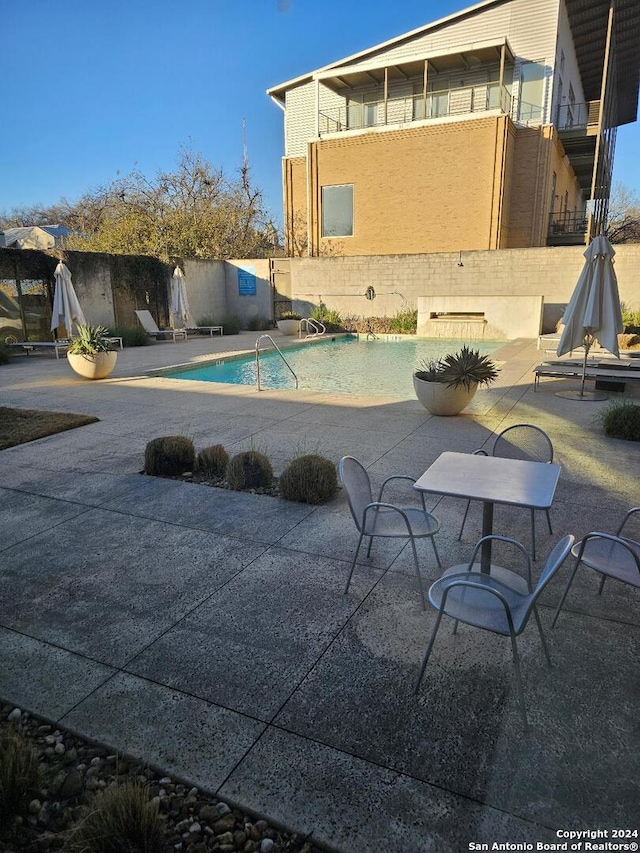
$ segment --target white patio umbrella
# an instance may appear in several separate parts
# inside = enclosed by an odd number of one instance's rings
[[[190,311],[186,290],[184,273],[177,265],[171,279],[171,303],[170,308],[172,319],[172,324],[174,328],[186,328],[194,323],[191,322]]]
[[[72,334],[72,324],[81,325],[86,325],[86,320],[73,287],[70,270],[60,260],[54,272],[55,286],[51,325],[52,333],[60,326],[65,326],[67,334]]]
[[[580,392],[562,392],[559,396],[582,400],[607,399],[602,395],[584,391],[587,359],[590,349],[596,341],[605,349],[618,357],[619,353],[617,335],[623,331],[623,325],[617,281],[613,265],[614,250],[606,236],[596,236],[585,252],[585,264],[563,317],[564,329],[557,350],[558,357],[584,346],[584,361]]]

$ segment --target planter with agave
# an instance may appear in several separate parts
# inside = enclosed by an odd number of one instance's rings
[[[497,378],[498,370],[493,361],[487,356],[464,345],[458,353],[449,354],[438,360],[423,362],[420,368],[413,373],[414,388],[419,401],[431,414],[442,416],[451,416],[459,414],[473,398],[479,385],[489,385]]]
[[[73,338],[67,352],[67,359],[73,370],[81,376],[88,379],[101,379],[107,377],[114,369],[117,359],[117,352],[113,351],[110,342],[105,338],[109,331],[101,326],[79,325],[78,330],[78,335]]]
[[[292,336],[299,334],[300,320],[302,319],[301,315],[294,312],[284,312],[277,321],[278,328],[283,335]]]

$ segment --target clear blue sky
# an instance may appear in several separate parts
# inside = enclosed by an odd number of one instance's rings
[[[56,202],[63,196],[74,202],[84,191],[102,185],[137,166],[148,177],[173,166],[179,146],[190,143],[214,165],[233,175],[242,163],[243,118],[254,182],[264,190],[266,205],[276,221],[281,222],[281,158],[283,151],[283,112],[264,94],[267,88],[471,5],[463,0],[400,0],[394,3],[371,0],[365,4],[340,0],[180,0],[61,0],[32,0],[27,4],[15,4],[3,21],[5,37],[0,55],[4,121],[0,141],[0,210]],[[615,179],[640,192],[640,126],[636,123],[619,129]]]

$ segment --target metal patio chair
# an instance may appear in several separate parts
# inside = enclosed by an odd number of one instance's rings
[[[568,556],[575,541],[575,536],[567,535],[555,545],[548,557],[535,589],[531,590],[529,580],[525,585],[529,591],[523,592],[523,578],[513,572],[504,569],[499,578],[490,574],[472,570],[483,539],[477,543],[466,571],[447,574],[433,584],[428,592],[430,604],[439,611],[415,686],[415,693],[418,693],[442,618],[446,614],[455,620],[454,630],[460,622],[511,638],[515,677],[519,705],[525,729],[528,730],[528,725],[516,638],[524,631],[532,611],[537,623],[543,648],[549,667],[551,662],[536,605],[538,597]],[[505,537],[492,537],[516,544],[528,559],[528,554],[521,544]],[[515,588],[513,580],[517,580],[519,589]]]
[[[374,537],[389,538],[407,538],[411,543],[422,607],[426,610],[426,604],[415,543],[416,538],[430,537],[438,567],[442,568],[434,537],[440,526],[438,520],[426,510],[424,494],[420,493],[422,507],[397,506],[382,500],[385,488],[390,481],[405,480],[415,483],[415,479],[408,476],[398,475],[387,478],[382,484],[377,500],[373,499],[370,480],[367,472],[360,462],[351,456],[345,456],[340,460],[338,468],[340,480],[346,492],[351,513],[359,533],[359,539],[347,581],[345,591],[347,595],[361,545],[364,537],[369,536],[367,555],[369,557]],[[412,490],[414,498],[416,493]]]
[[[555,613],[552,623],[552,628],[554,627],[580,564],[602,575],[597,595],[602,593],[606,579],[610,577],[640,589],[640,542],[622,535],[624,527],[629,519],[640,511],[640,507],[634,507],[627,512],[615,534],[591,532],[573,547],[572,553],[576,560],[575,564]]]
[[[497,457],[516,459],[549,463],[553,462],[554,454],[552,442],[546,433],[539,427],[529,424],[517,424],[507,428],[497,435],[490,454],[482,449],[474,451],[475,454],[490,455]],[[532,558],[536,560],[535,541],[535,510],[531,509],[531,524]],[[458,538],[461,539],[469,510],[472,501],[468,500]],[[545,511],[550,535],[553,534],[548,508]]]

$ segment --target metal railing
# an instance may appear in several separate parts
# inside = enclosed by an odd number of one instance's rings
[[[361,103],[353,102],[331,109],[321,110],[319,114],[319,128],[321,136],[346,130],[392,125],[465,114],[499,110],[503,113],[511,113],[511,96],[505,87],[496,82],[487,82],[479,85],[445,89],[427,92],[426,102],[422,94]]]
[[[588,218],[586,212],[558,211],[552,211],[549,215],[549,237],[565,237],[578,236],[582,237],[586,234],[588,223]]]
[[[258,337],[255,342],[256,364],[256,386],[258,391],[262,391],[260,373],[260,340],[267,339],[279,354],[285,364],[293,376],[295,381],[295,386],[298,390],[298,378],[286,359],[278,346],[269,334],[263,334]]]
[[[307,333],[304,338],[314,337],[326,333],[326,326],[320,321],[313,318],[304,318],[300,321],[299,332],[299,337],[302,338],[303,329],[306,329]]]
[[[583,129],[589,126],[596,126],[599,120],[600,104],[600,100],[583,103],[569,104],[559,106],[557,112],[556,124],[559,130]]]

